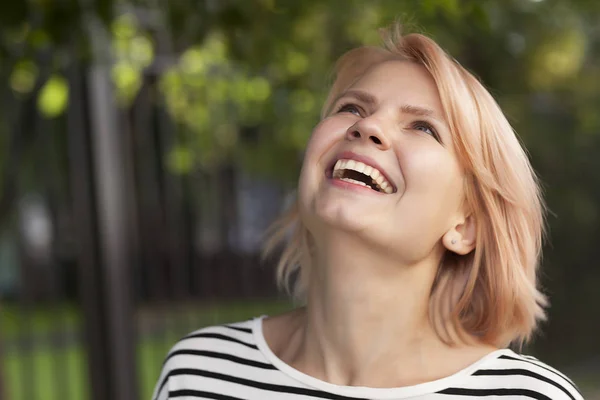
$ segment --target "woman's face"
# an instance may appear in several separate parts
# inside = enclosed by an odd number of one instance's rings
[[[379,251],[386,251],[408,263],[419,262],[439,246],[440,239],[462,219],[463,177],[454,149],[435,83],[429,74],[422,66],[407,61],[386,61],[372,67],[334,102],[329,113],[315,128],[307,147],[299,183],[299,199],[302,219],[316,240],[322,235],[341,230],[351,233]]]

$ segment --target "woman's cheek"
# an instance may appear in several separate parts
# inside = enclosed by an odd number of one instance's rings
[[[398,157],[403,176],[410,186],[419,186],[426,189],[437,191],[449,185],[453,185],[458,175],[458,172],[454,162],[445,154],[439,151],[416,146],[411,149],[406,148],[399,152]]]

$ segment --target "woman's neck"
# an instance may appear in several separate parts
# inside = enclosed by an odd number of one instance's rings
[[[307,306],[284,315],[266,321],[265,337],[271,348],[284,362],[309,375],[328,382],[340,385],[376,387],[392,387],[407,386],[443,378],[465,368],[496,349],[486,344],[464,344],[448,345],[439,338],[430,324],[428,315],[430,290],[437,270],[438,257],[409,265],[402,265],[396,261],[397,257],[386,257],[384,252],[374,252],[356,240],[334,240],[323,244],[315,253],[314,264],[309,267]]]
[[[426,260],[414,265],[404,266],[382,254],[373,252],[358,240],[345,240],[337,239],[324,244],[317,251],[309,276],[309,291],[300,340],[301,348],[297,352],[298,363],[330,382],[348,385],[386,385],[391,378],[384,375],[386,370],[393,371],[393,380],[398,378],[397,370],[410,371],[407,376],[425,366],[428,354],[443,345],[429,324],[428,313],[429,296],[437,267],[435,260]],[[399,367],[381,370],[382,365]]]

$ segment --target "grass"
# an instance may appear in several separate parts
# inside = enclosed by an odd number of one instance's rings
[[[59,346],[54,346],[49,343],[39,343],[36,339],[66,331],[79,332],[81,319],[76,307],[64,306],[59,309],[55,307],[41,308],[22,313],[17,307],[4,307],[4,313],[0,313],[0,333],[5,344],[27,336],[32,339],[27,347],[14,345],[7,348],[3,356],[3,368],[7,398],[14,400],[63,400],[67,399],[86,400],[91,398],[85,350],[79,340],[70,340]],[[184,334],[204,326],[247,319],[262,314],[274,314],[289,309],[289,303],[274,301],[233,302],[201,306],[186,304],[173,307],[147,308],[140,311],[138,318],[140,325],[146,325],[169,329],[151,332],[141,332],[136,349],[137,374],[140,399],[150,399],[164,358],[171,346]]]
[[[9,341],[23,336],[24,330],[26,333],[45,334],[49,334],[62,331],[66,329],[79,329],[81,324],[79,308],[74,305],[65,303],[47,306],[37,306],[33,309],[12,304],[8,304],[2,305],[0,315],[0,331],[1,339]]]
[[[14,400],[37,399],[41,400],[84,399],[89,398],[87,379],[87,367],[85,354],[81,345],[78,344],[58,349],[47,348],[37,349],[27,354],[23,354],[16,352],[6,355],[4,359],[4,368],[7,397]],[[24,374],[33,374],[31,381],[24,378]]]

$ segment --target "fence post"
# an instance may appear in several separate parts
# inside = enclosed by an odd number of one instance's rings
[[[130,400],[138,398],[135,364],[133,313],[133,297],[131,281],[130,243],[127,204],[127,195],[132,188],[128,188],[125,181],[125,170],[123,137],[119,127],[110,76],[110,64],[103,63],[101,59],[90,66],[88,75],[89,113],[91,120],[92,146],[94,159],[98,213],[98,228],[103,265],[102,272],[105,290],[104,297],[104,306],[106,310],[109,368],[106,372],[110,379],[112,393],[111,400]],[[93,46],[102,46],[101,52],[110,49],[110,42],[104,29],[97,20],[90,22],[92,34],[95,38]]]
[[[123,132],[119,128],[117,111],[113,94],[111,75],[110,36],[106,28],[90,10],[90,2],[83,0],[84,22],[88,32],[93,56],[93,61],[86,71],[85,110],[90,122],[86,125],[89,129],[91,165],[95,209],[96,245],[96,259],[91,263],[97,273],[88,272],[83,278],[91,280],[84,284],[91,289],[99,299],[93,299],[87,293],[87,306],[84,310],[88,330],[94,327],[100,331],[89,336],[90,356],[95,355],[96,364],[90,364],[92,379],[96,379],[95,390],[100,390],[103,394],[93,394],[93,399],[138,400],[135,360],[135,337],[132,275],[130,226],[127,197],[133,189],[126,184],[124,144]],[[102,357],[94,346],[100,346],[105,353]]]
[[[77,240],[77,260],[78,294],[82,307],[83,336],[88,362],[88,373],[91,400],[109,399],[109,377],[104,373],[109,369],[104,328],[106,324],[102,301],[104,296],[102,285],[98,284],[101,279],[100,255],[96,227],[96,214],[94,204],[94,188],[89,126],[86,116],[84,77],[80,66],[73,62],[69,75],[70,97],[68,113],[68,130],[69,164],[74,227]]]

